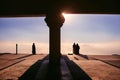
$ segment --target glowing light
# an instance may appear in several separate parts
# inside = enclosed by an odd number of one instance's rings
[[[65,13],[63,13],[62,14],[65,18]]]
[[[65,19],[65,23],[63,24],[66,24],[71,25],[69,24],[75,21],[75,15],[74,14],[70,14],[63,12],[62,15],[63,15]]]
[[[65,18],[71,16],[71,14],[62,13],[62,14]]]

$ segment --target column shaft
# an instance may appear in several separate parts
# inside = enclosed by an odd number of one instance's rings
[[[60,45],[61,47],[60,43],[60,39],[61,41],[60,36],[60,27],[53,27],[55,28],[50,28],[50,46],[49,50],[50,48],[49,53],[50,53],[49,58],[51,64],[53,65],[56,64],[54,65],[59,65],[60,64],[59,61],[60,63],[61,51],[60,53],[61,49]]]

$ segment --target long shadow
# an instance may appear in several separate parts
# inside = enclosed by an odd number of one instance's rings
[[[107,61],[95,58],[92,59],[97,60],[105,63],[117,68],[120,68],[120,66],[118,66],[109,62],[109,60],[107,63]]]
[[[69,59],[67,56],[63,56],[64,59],[72,75],[74,80],[92,80],[81,68],[72,61],[70,60]],[[48,60],[49,55],[48,57],[47,55],[44,59],[40,60],[39,60],[34,64],[20,77],[19,78],[18,80],[36,80],[36,76],[39,70],[41,65],[44,60]],[[49,66],[48,64],[48,70],[44,80],[61,80],[61,71],[60,66],[56,65],[57,66]]]
[[[36,80],[36,76],[38,75],[38,72],[41,66],[43,61],[46,60],[48,60],[49,56],[46,56],[44,59],[40,60],[39,60],[28,69],[21,77],[20,76],[18,80]],[[48,64],[48,70],[44,80],[61,80],[61,71],[60,66],[55,65],[57,66],[49,66]],[[41,75],[40,74],[40,76],[41,76]]]
[[[35,64],[33,64],[21,77],[20,76],[18,80],[35,80],[35,78],[37,74],[42,63],[45,59],[48,59],[48,57],[47,55],[44,59],[40,60],[39,59],[36,63],[35,61]]]
[[[7,54],[12,54],[10,53],[0,53],[0,56]]]
[[[74,80],[92,80],[79,66],[77,64],[70,60],[69,59],[68,57],[64,55],[63,57],[72,75]]]
[[[49,64],[48,67],[48,69],[45,80],[61,80],[61,66],[56,64],[57,65],[53,65]],[[48,57],[49,59],[49,56]]]
[[[61,80],[61,71],[60,66],[49,66],[47,76],[46,74],[46,79],[44,80]]]
[[[78,55],[86,59],[89,59],[87,55],[81,54]]]
[[[30,55],[26,55],[15,59],[20,59],[28,57],[33,56],[33,54],[28,54]],[[16,55],[16,54],[15,53],[15,55]]]
[[[1,71],[12,66],[25,60],[26,59],[21,59],[23,60],[20,60],[16,62],[9,65],[2,68],[0,68],[0,72]]]
[[[79,60],[77,57],[74,57],[74,59]]]

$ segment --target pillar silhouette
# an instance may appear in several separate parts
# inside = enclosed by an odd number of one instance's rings
[[[48,12],[46,16],[45,21],[47,24],[49,28],[49,46],[50,44],[49,49],[49,64],[52,65],[60,65],[61,51],[61,43],[60,45],[61,41],[61,28],[65,20],[60,10],[52,10]]]
[[[16,56],[18,53],[18,44],[16,44]]]

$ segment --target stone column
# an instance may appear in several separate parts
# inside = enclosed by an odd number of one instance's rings
[[[60,45],[61,41],[61,37],[60,39],[61,35],[61,31],[60,31],[63,24],[65,20],[61,12],[62,11],[56,10],[48,12],[48,14],[46,16],[45,21],[47,24],[49,28],[49,46],[50,44],[49,49],[49,64],[54,66],[57,65],[59,66],[60,65],[61,51],[61,43]]]
[[[16,56],[18,53],[18,44],[16,44]]]

